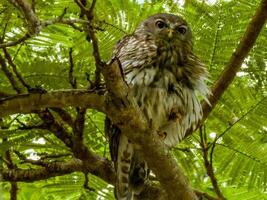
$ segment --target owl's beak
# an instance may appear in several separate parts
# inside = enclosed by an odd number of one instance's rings
[[[169,29],[168,30],[168,37],[171,38],[173,37],[173,32],[175,31],[171,28]]]

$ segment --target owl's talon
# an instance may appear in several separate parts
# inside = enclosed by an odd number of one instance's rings
[[[160,139],[164,140],[167,136],[167,133],[166,132],[158,131],[158,136],[159,134]]]

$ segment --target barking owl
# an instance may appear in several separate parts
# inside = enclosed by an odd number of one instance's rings
[[[161,13],[152,16],[142,22],[131,35],[127,35],[119,41],[114,50],[113,55],[120,62],[125,80],[133,92],[134,97],[137,103],[150,125],[159,132],[159,136],[164,142],[170,148],[176,145],[184,138],[187,131],[195,129],[197,124],[202,117],[202,110],[198,97],[207,95],[208,91],[205,81],[207,74],[205,67],[193,53],[192,44],[192,32],[186,21],[182,17],[171,14]],[[134,144],[120,131],[118,127],[107,118],[106,121],[106,132],[109,137],[111,157],[114,163],[117,175],[115,190],[115,195],[118,200],[130,200],[142,191],[142,187],[149,173],[148,169],[145,162],[139,154],[135,151]]]

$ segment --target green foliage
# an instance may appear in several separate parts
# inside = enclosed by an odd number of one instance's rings
[[[243,64],[241,70],[233,83],[223,96],[205,124],[207,137],[210,143],[214,142],[214,134],[222,136],[217,140],[213,154],[213,163],[214,171],[224,195],[229,199],[267,199],[266,193],[267,183],[267,101],[266,97],[267,77],[267,31],[266,24],[257,40],[256,44]],[[195,40],[194,51],[207,66],[210,73],[210,86],[216,80],[226,65],[244,32],[260,1],[254,1],[234,0],[230,1],[218,1],[213,5],[206,1],[190,0],[181,5],[179,1],[101,0],[96,3],[96,26],[100,29],[97,33],[101,57],[105,62],[110,59],[113,47],[120,38],[127,34],[132,32],[141,20],[152,14],[160,12],[170,12],[184,16],[192,28]],[[88,74],[93,77],[95,69],[94,59],[92,55],[92,46],[86,39],[86,34],[67,25],[56,24],[43,28],[39,35],[35,36],[24,43],[7,49],[25,80],[31,87],[40,86],[48,90],[64,89],[71,88],[68,78],[69,68],[69,49],[73,48],[74,71],[73,75],[77,80],[77,88],[86,88],[89,84],[86,78]],[[43,121],[35,114],[19,114],[3,118],[0,122],[0,154],[2,158],[8,149],[16,150],[31,158],[46,155],[67,154],[60,159],[64,161],[69,160],[72,154],[68,148],[49,131],[40,129],[21,129],[25,126],[38,126]],[[95,190],[84,189],[84,175],[80,173],[66,175],[32,183],[19,183],[18,199],[44,199],[48,200],[59,199],[114,199],[112,187],[97,177],[89,175],[89,186]],[[172,152],[179,162],[194,187],[216,196],[204,166],[199,136],[197,132],[180,144]],[[85,124],[85,133],[84,142],[88,147],[99,155],[109,158],[109,150],[104,134],[104,115],[93,110],[87,110]],[[0,36],[5,33],[5,41],[16,41],[26,33],[25,24],[20,13],[7,0],[0,2]],[[36,2],[36,13],[41,20],[53,19],[61,15],[64,9],[68,8],[64,18],[79,18],[80,10],[73,0],[44,0]],[[0,92],[15,93],[3,72],[0,70]],[[9,184],[3,181],[0,185],[0,199],[8,199]],[[17,166],[25,169],[29,168],[29,164],[21,163],[18,156],[13,155],[13,160]],[[77,114],[74,108],[67,108],[73,117]],[[3,166],[3,162],[0,158],[0,165]],[[80,23],[76,26],[82,27]]]

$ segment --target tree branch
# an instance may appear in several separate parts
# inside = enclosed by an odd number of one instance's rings
[[[5,98],[0,100],[0,117],[4,117],[4,116],[16,113],[29,113],[35,110],[39,110],[43,108],[52,107],[64,107],[68,106],[83,107],[89,107],[97,110],[103,113],[104,107],[105,96],[99,94],[97,90],[91,90],[91,91],[80,89],[76,89],[74,90],[60,90],[47,92],[45,93],[36,91],[35,93],[16,95]]]
[[[215,176],[212,164],[208,159],[209,150],[209,146],[207,140],[205,128],[204,126],[204,130],[203,132],[203,127],[200,127],[199,131],[200,135],[200,145],[202,150],[204,162],[204,165],[206,169],[206,171],[211,181],[213,188],[217,195],[219,199],[224,200],[226,199],[223,195],[219,187],[216,176]]]
[[[26,19],[26,22],[28,26],[29,34],[31,35],[35,35],[39,33],[41,28],[40,27],[41,23],[35,14],[33,10],[31,5],[29,4],[27,0],[10,0],[11,3],[18,5],[21,9]]]
[[[203,102],[202,106],[203,108],[203,116],[202,123],[204,122],[210,113],[216,105],[218,101],[225,91],[229,86],[235,77],[240,68],[242,63],[255,43],[258,36],[267,19],[267,0],[262,0],[255,14],[248,25],[248,26],[235,51],[232,55],[228,64],[212,88],[212,95],[210,95],[208,99],[211,105],[211,107],[207,102]]]
[[[52,177],[65,175],[70,173],[79,171],[82,172],[87,169],[91,174],[98,176],[105,181],[111,184],[115,184],[115,174],[111,162],[104,158],[100,157],[93,153],[90,162],[84,162],[79,159],[73,159],[67,162],[55,162],[49,163],[44,167],[40,167],[37,169],[4,169],[0,171],[0,175],[2,175],[2,180],[7,181],[21,182],[20,181],[26,182],[30,182],[47,179]]]
[[[32,36],[28,33],[27,32],[24,36],[19,39],[15,41],[2,43],[0,44],[0,48],[7,47],[16,46],[18,44],[22,43],[31,37]]]
[[[14,75],[13,74],[8,68],[6,64],[5,60],[1,55],[0,53],[0,65],[2,66],[1,68],[5,75],[8,79],[13,88],[18,94],[22,93],[22,90],[19,85]]]
[[[17,182],[13,181],[11,181],[10,184],[11,184],[10,193],[10,200],[17,200],[17,195],[18,187]],[[10,170],[18,168],[16,166],[13,162],[11,157],[11,153],[9,149],[8,151],[6,151],[5,155],[6,159],[8,162],[8,164],[7,165]]]
[[[95,81],[93,87],[98,87],[101,81],[101,71],[102,69],[106,64],[101,60],[100,53],[98,45],[98,41],[95,32],[94,25],[94,10],[96,2],[96,0],[93,0],[93,1],[89,10],[86,9],[85,5],[84,5],[79,1],[81,0],[75,0],[76,4],[80,7],[81,11],[81,17],[83,12],[83,14],[85,14],[88,20],[89,24],[88,29],[87,28],[89,38],[92,42],[93,50],[93,57],[94,55],[96,69],[95,70]]]
[[[18,71],[16,66],[11,57],[6,48],[3,48],[3,49],[5,56],[5,57],[9,64],[12,68],[13,72],[14,72],[17,78],[23,86],[29,90],[30,88],[30,87],[24,80],[22,76]]]

